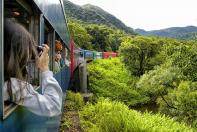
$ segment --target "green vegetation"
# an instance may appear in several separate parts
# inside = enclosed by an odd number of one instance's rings
[[[76,22],[72,20],[73,21],[69,21],[68,25],[70,34],[73,38],[75,42],[78,46],[82,48],[91,50],[93,49],[91,41],[92,40],[92,36],[88,34],[86,29],[78,22],[76,20]]]
[[[69,19],[68,24],[71,36],[72,36],[76,44],[82,48],[91,50],[102,51],[117,51],[122,41],[122,37],[125,36],[130,36],[123,31],[122,31],[116,28],[109,27],[105,25],[99,24],[101,25],[93,24],[86,24],[80,21],[75,20],[73,19]]]
[[[134,35],[136,35],[136,33],[134,33],[133,29],[128,27],[118,19],[116,18],[112,15],[106,12],[100,8],[92,5],[85,5],[81,7],[81,6],[76,5],[69,1],[65,0],[64,0],[65,10],[66,14],[68,18],[68,23],[69,31],[76,44],[80,47],[86,49],[100,51],[118,51],[120,44],[122,41],[122,37]]]
[[[59,131],[62,132],[75,131],[79,131],[80,128],[79,123],[79,118],[78,111],[82,109],[83,108],[85,104],[84,105],[83,97],[78,93],[74,93],[70,91],[67,91],[67,95],[65,101],[63,112],[62,116],[61,123]]]
[[[129,42],[125,39],[120,47],[121,59],[124,63],[121,63],[119,59],[97,60],[91,63],[88,68],[90,77],[90,91],[94,93],[98,97],[100,97],[111,98],[109,99],[123,102],[130,107],[134,108],[144,104],[148,104],[157,103],[159,106],[159,112],[170,116],[179,121],[183,121],[188,124],[196,128],[197,119],[196,121],[197,113],[196,109],[197,107],[197,88],[196,81],[197,73],[196,75],[197,60],[196,56],[197,50],[195,41],[188,42],[184,41],[179,41],[171,39],[149,38],[137,37],[128,38]],[[143,65],[144,71],[141,76],[137,74],[140,66],[140,58],[141,52],[144,52],[144,59]]]
[[[80,113],[82,127],[86,131],[167,131],[193,131],[189,128],[184,125],[185,124],[175,122],[174,120],[185,123],[196,131],[197,131],[197,40],[189,41],[179,40],[167,38],[151,37],[136,36],[132,29],[127,27],[120,21],[111,15],[99,8],[91,5],[77,6],[66,0],[65,1],[65,9],[69,19],[68,24],[70,33],[76,44],[82,48],[99,51],[112,51],[119,52],[120,58],[103,60],[97,60],[90,63],[88,67],[90,83],[89,91],[91,91],[96,97],[96,99],[103,98],[108,98],[113,101],[100,100],[94,105],[91,104],[85,107]],[[143,30],[137,30],[145,35],[154,35],[184,39],[196,39],[196,34],[197,28],[192,26],[182,28],[171,28],[158,31],[153,31],[149,33]],[[84,106],[82,97],[78,94],[74,94],[69,92],[66,105],[66,109],[80,111]],[[160,114],[153,115],[147,112],[142,114],[132,110],[130,110],[126,107],[137,109],[144,106],[152,105],[156,103],[159,107],[158,111]],[[69,127],[69,122],[64,124]]]
[[[117,100],[123,102],[129,106],[146,103],[148,100],[149,102],[149,97],[145,96],[144,95],[139,93],[134,89],[133,88],[132,84],[135,85],[135,81],[136,81],[134,76],[130,76],[123,63],[120,62],[119,57],[114,59],[97,60],[93,62],[88,66],[89,76],[90,88],[89,90],[94,93],[97,97],[107,97],[113,100]]]
[[[165,37],[174,38],[182,40],[196,40],[197,38],[197,27],[193,26],[188,26],[184,27],[173,27],[159,30],[147,31],[146,31],[142,29],[136,29],[135,32],[141,35],[150,36],[156,36]]]
[[[102,9],[96,6],[88,4],[86,5],[81,6],[73,4],[73,3],[67,0],[64,0],[64,5],[66,14],[68,18],[69,19],[73,19],[82,21],[88,24],[92,24],[105,25],[108,27],[111,27],[116,28],[130,34],[135,34],[132,28],[128,27],[122,22],[117,18],[111,14],[110,14]]]
[[[197,74],[196,70],[197,64],[197,48],[196,41],[181,41],[170,39],[153,38],[139,37],[135,37],[130,39],[130,41],[125,40],[122,44],[120,48],[121,57],[127,68],[133,75],[137,76],[141,75],[136,85],[135,89],[140,93],[150,98],[149,103],[157,102],[160,106],[159,111],[171,116],[180,121],[184,121],[196,128],[197,119],[197,114],[196,110],[197,106],[197,87],[196,89]],[[144,67],[144,72],[141,72],[141,74],[136,74],[141,68],[139,67]],[[151,47],[152,43],[157,43],[153,47],[148,49],[146,45]],[[140,61],[142,51],[144,54],[144,58]],[[148,53],[151,52],[151,55]]]
[[[72,127],[72,122],[68,115],[64,114],[62,117],[60,128],[60,132],[64,132],[65,129],[70,129],[68,128]]]
[[[197,82],[186,81],[182,81],[176,89],[171,92],[169,92],[166,96],[168,103],[174,107],[173,109],[168,109],[168,108],[162,99],[158,99],[158,101],[160,104],[160,111],[166,114],[169,114],[170,112],[170,115],[177,118],[178,120],[183,121],[189,124],[193,124],[192,125],[195,129],[197,125],[197,109],[196,111],[197,105]]]
[[[152,70],[154,66],[159,65],[161,62],[162,61],[160,57],[157,56],[163,43],[159,42],[157,39],[153,38],[137,36],[138,37],[131,38],[133,37],[129,37],[125,38],[121,44],[120,51],[120,53],[124,62],[131,73],[131,74],[135,76],[139,76],[143,75],[146,71]]]
[[[195,32],[187,33],[179,35],[178,34],[176,38],[178,39],[185,40],[197,40],[197,31]]]
[[[114,101],[114,102],[104,99],[106,100],[99,100],[97,104],[94,105],[90,104],[84,107],[83,111],[80,112],[81,126],[84,131],[89,132],[132,132],[130,131],[139,132],[143,132],[141,131],[150,132],[155,132],[159,131],[166,132],[170,132],[185,131],[190,132],[195,131],[185,125],[185,124],[177,122],[164,115],[158,114],[154,115],[150,113],[145,113],[141,114],[141,113],[134,110],[129,110],[127,106],[119,102]]]
[[[80,110],[84,105],[83,97],[79,94],[81,93],[74,93],[70,91],[67,91],[66,101],[65,106],[66,110],[72,111],[73,110]]]

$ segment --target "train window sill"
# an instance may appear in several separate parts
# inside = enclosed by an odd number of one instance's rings
[[[4,104],[4,112],[3,119],[5,119],[16,109],[18,105],[15,104],[11,102],[5,101]]]
[[[34,90],[38,91],[37,90],[41,87],[39,86],[33,85]]]
[[[9,101],[4,101],[4,109],[3,116],[3,120],[7,118],[17,107],[18,105]],[[39,86],[33,86],[34,90],[38,91],[37,90],[41,87]]]

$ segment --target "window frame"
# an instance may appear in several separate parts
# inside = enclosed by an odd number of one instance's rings
[[[55,52],[54,48],[55,44],[55,31],[51,24],[49,23],[47,19],[43,16],[43,22],[44,20],[43,25],[44,30],[43,32],[43,36],[40,37],[44,37],[44,38],[41,42],[40,45],[44,44],[45,34],[45,31],[47,28],[48,32],[48,36],[47,41],[48,39],[49,43],[48,45],[50,49],[49,54],[49,60],[50,58],[49,67],[52,72],[54,69],[54,60],[55,56],[54,58]]]
[[[0,113],[1,119],[3,119],[4,111],[4,100],[3,96],[4,97],[3,95],[4,81],[4,42],[3,37],[4,39],[3,34],[3,27],[4,19],[3,21],[4,17],[4,1],[2,0],[0,2],[0,85],[1,89],[0,94]]]
[[[1,25],[0,38],[1,42],[0,43],[0,55],[1,53],[0,62],[1,60],[0,65],[0,85],[2,88],[1,87],[0,99],[1,97],[0,104],[0,116],[2,120],[5,120],[9,116],[17,109],[18,105],[13,103],[11,103],[5,107],[4,94],[3,96],[4,88],[4,54],[4,39],[3,41],[4,29],[3,31],[4,27],[3,23],[4,21],[4,1],[2,0],[1,3],[2,4],[1,6],[0,21],[1,19],[0,27]],[[40,25],[35,25],[37,26],[37,29],[32,29],[35,27],[34,24],[37,20],[37,23],[39,24],[39,16],[38,18],[39,14],[40,13],[33,13],[33,10],[31,10],[29,3],[28,3],[24,0],[16,0],[16,3],[18,3],[18,5],[22,7],[23,10],[29,14],[31,14],[30,18],[30,22],[27,30],[34,35],[32,36],[34,37],[36,36],[35,40],[37,41],[39,40],[38,35],[39,37],[39,26]],[[40,81],[41,83],[39,76],[39,70],[38,73],[39,85],[34,89],[37,90],[40,86]],[[38,16],[36,16],[37,14]],[[38,31],[35,31],[36,30]]]

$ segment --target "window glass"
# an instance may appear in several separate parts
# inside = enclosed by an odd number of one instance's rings
[[[49,64],[50,66],[49,67],[52,72],[53,70],[53,61],[54,55],[53,54],[54,36],[53,38],[54,34],[54,30],[53,29],[47,21],[45,18],[44,36],[44,44],[46,44],[50,47],[49,56],[50,59]]]

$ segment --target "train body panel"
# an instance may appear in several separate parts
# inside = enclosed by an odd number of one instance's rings
[[[113,57],[111,58],[116,57],[117,57],[117,53],[113,52],[103,52],[103,59],[109,58]]]
[[[71,63],[70,67],[71,79],[73,76],[74,72],[77,67],[81,62],[82,60],[83,62],[83,50],[82,50],[79,48],[77,46],[74,42],[75,41],[71,39],[70,44],[70,50],[71,48],[70,57]]]
[[[98,52],[94,51],[94,59],[102,59],[102,52]]]
[[[84,50],[84,59],[87,60],[93,60],[94,55],[93,51],[88,50]]]

